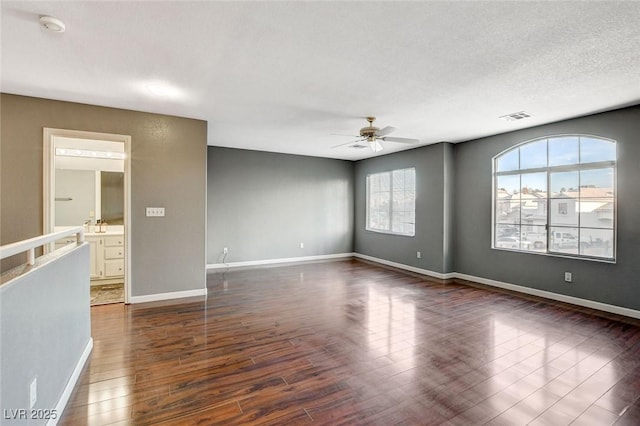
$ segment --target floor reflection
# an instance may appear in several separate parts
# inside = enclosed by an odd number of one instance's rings
[[[594,311],[571,309],[562,304],[454,282],[447,283],[353,260],[209,273],[207,297],[132,305],[109,305],[92,307],[92,333],[95,348],[60,424],[281,424],[474,424],[505,425],[582,424],[640,424],[640,322],[620,317],[596,315]]]
[[[400,358],[404,361],[402,367],[406,371],[415,367],[415,360],[413,356],[413,348],[416,343],[415,336],[415,307],[413,301],[407,301],[397,295],[387,286],[372,284],[368,288],[365,310],[366,314],[367,346],[372,353],[372,357],[381,356],[388,356],[396,360]]]

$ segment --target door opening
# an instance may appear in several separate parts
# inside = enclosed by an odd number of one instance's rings
[[[117,301],[128,303],[130,298],[131,257],[130,246],[130,136],[60,129],[45,128],[43,137],[44,149],[44,232],[49,233],[73,226],[84,226],[86,241],[91,245],[91,290],[92,304],[113,303]],[[64,245],[66,241],[59,241],[47,249],[52,251],[56,245]]]

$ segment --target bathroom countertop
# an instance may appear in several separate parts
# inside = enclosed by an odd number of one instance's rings
[[[98,233],[96,232],[85,232],[84,235],[87,236],[95,236],[114,235],[122,235],[124,234],[123,230],[108,230],[105,232]]]
[[[84,236],[94,236],[117,235],[124,235],[124,229],[123,225],[107,225],[107,231],[99,233],[93,231],[93,225],[92,228],[92,232],[84,232]],[[73,228],[75,227],[69,226],[56,226],[54,230],[56,231],[64,231],[64,230]]]

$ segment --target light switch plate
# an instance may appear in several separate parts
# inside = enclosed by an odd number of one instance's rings
[[[149,217],[164,217],[165,215],[165,211],[164,207],[147,207],[146,210],[146,216]]]

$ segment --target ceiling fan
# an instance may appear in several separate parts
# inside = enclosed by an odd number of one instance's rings
[[[369,125],[360,129],[359,135],[360,133],[359,139],[331,147],[336,148],[354,143],[353,147],[364,147],[358,144],[365,141],[373,152],[378,152],[383,150],[384,148],[381,141],[414,144],[420,141],[417,139],[403,138],[386,136],[397,129],[391,126],[387,126],[381,129],[372,125],[375,120],[375,117],[366,117]]]

